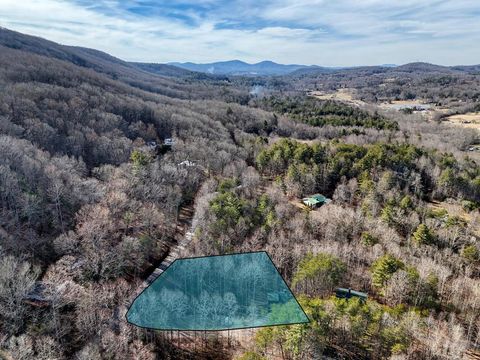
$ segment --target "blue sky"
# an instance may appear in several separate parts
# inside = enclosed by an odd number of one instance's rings
[[[236,59],[253,62],[267,59],[283,63],[314,64],[328,66],[370,65],[392,63],[400,64],[415,61],[424,61],[447,65],[480,63],[480,0],[470,0],[264,0],[182,0],[178,1],[130,0],[0,0],[0,26],[50,39],[65,44],[83,46],[99,49],[126,60],[156,62],[185,61],[206,62]]]

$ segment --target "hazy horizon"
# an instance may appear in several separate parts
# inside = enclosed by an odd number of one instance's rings
[[[342,67],[425,62],[443,65],[471,65],[480,63],[480,48],[472,45],[480,41],[480,4],[468,0],[452,1],[427,0],[420,3],[412,0],[385,2],[377,0],[361,1],[341,0],[334,3],[322,0],[306,1],[301,0],[261,1],[178,0],[167,3],[145,0],[109,1],[77,0],[37,0],[24,3],[11,0],[1,0],[0,26],[28,34],[42,37],[64,44],[98,49],[128,61],[164,63],[175,62],[205,63],[234,60],[255,63],[266,60],[284,64],[316,65],[330,67]]]

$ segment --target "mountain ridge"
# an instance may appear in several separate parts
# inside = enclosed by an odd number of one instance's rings
[[[356,71],[364,69],[375,69],[382,72],[391,72],[460,73],[477,74],[480,70],[480,65],[464,65],[446,66],[423,62],[414,62],[400,65],[390,64],[367,66],[337,67],[327,67],[316,65],[288,64],[282,64],[269,60],[265,60],[255,63],[248,63],[238,59],[200,64],[192,62],[172,62],[166,63],[144,62],[130,62],[120,59],[100,50],[77,46],[64,45],[36,36],[28,35],[5,28],[0,26],[0,46],[21,50],[70,62],[81,67],[90,68],[96,71],[107,74],[113,78],[122,77],[147,77],[153,75],[164,77],[191,77],[218,80],[218,76],[284,76],[289,75],[302,76],[343,71]]]
[[[237,59],[233,60],[206,63],[182,62],[171,62],[167,64],[193,71],[222,75],[246,75],[255,76],[278,75],[286,75],[300,69],[305,69],[309,68],[322,69],[322,67],[315,65],[285,64],[281,64],[268,60],[264,60],[257,63],[249,63]]]
[[[184,75],[190,75],[192,74],[167,64],[162,64],[162,68],[156,68],[155,71],[150,71],[143,68],[136,63],[131,63],[118,58],[100,50],[78,46],[72,46],[60,44],[40,37],[25,34],[4,28],[0,27],[0,45],[12,49],[20,50],[69,62],[85,68],[90,68],[101,73],[107,74],[115,78],[121,77],[127,75],[130,77],[144,76],[148,73],[166,77]]]

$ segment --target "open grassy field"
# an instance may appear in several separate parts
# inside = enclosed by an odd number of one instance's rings
[[[471,128],[475,129],[480,130],[480,112],[476,112],[474,113],[469,113],[456,115],[452,115],[446,118],[446,121],[452,124],[460,126],[467,128]]]
[[[408,108],[413,108],[425,110],[433,110],[434,108],[432,104],[428,104],[428,103],[420,99],[415,99],[413,100],[394,100],[389,102],[385,102],[381,104],[380,105],[381,108],[386,109],[391,109],[400,110]]]
[[[331,100],[340,101],[349,104],[353,105],[360,106],[366,105],[366,103],[360,100],[354,99],[353,93],[351,89],[346,88],[342,88],[337,90],[338,91],[333,92],[313,91],[309,93],[309,95],[321,100]]]

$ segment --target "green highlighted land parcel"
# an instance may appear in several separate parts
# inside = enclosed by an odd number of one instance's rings
[[[140,327],[163,330],[223,330],[303,323],[310,322],[266,252],[249,253],[195,258],[177,259],[147,288],[136,298],[127,313],[127,321]]]

